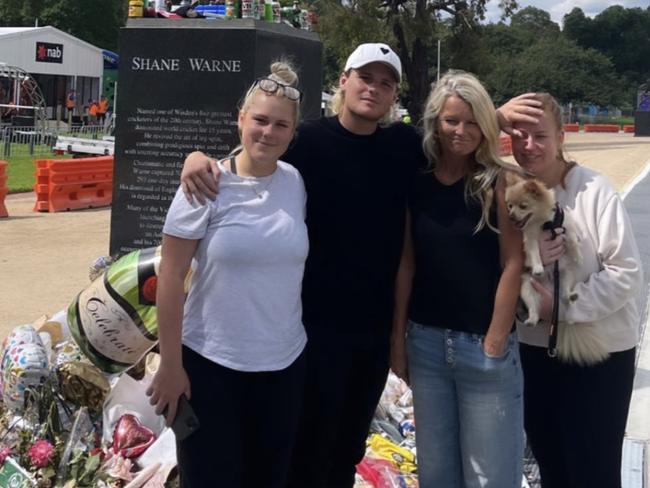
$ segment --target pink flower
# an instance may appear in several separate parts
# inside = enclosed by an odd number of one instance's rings
[[[46,440],[38,440],[30,447],[27,453],[30,459],[32,465],[38,468],[42,468],[48,465],[51,461],[54,454],[54,448],[51,443]]]
[[[12,451],[10,447],[4,447],[0,448],[0,466],[4,465],[6,458],[10,455]]]

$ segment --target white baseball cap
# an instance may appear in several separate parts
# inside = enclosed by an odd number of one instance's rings
[[[366,43],[358,46],[347,59],[344,69],[345,73],[351,69],[357,69],[374,62],[379,62],[384,64],[393,70],[396,76],[398,81],[401,81],[401,72],[402,74],[401,62],[398,56],[387,44],[379,43]]]

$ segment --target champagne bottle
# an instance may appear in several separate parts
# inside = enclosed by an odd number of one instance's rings
[[[99,277],[77,296],[68,309],[68,321],[72,337],[85,355],[98,367],[107,373],[118,373],[133,365],[157,343],[157,323],[155,303],[156,277],[160,259],[159,248],[148,248],[134,251],[122,257],[115,262]]]

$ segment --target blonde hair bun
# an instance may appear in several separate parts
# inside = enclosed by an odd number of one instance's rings
[[[271,66],[271,73],[269,77],[286,85],[291,86],[295,86],[298,81],[298,76],[294,68],[288,61],[284,60],[280,60],[272,63]]]

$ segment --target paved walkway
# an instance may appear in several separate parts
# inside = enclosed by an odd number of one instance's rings
[[[36,200],[33,192],[8,196],[5,202],[10,218],[0,219],[0,338],[4,338],[14,326],[32,322],[42,315],[51,315],[66,307],[89,282],[88,269],[97,257],[108,253],[110,208],[56,213],[39,213],[31,211]]]

